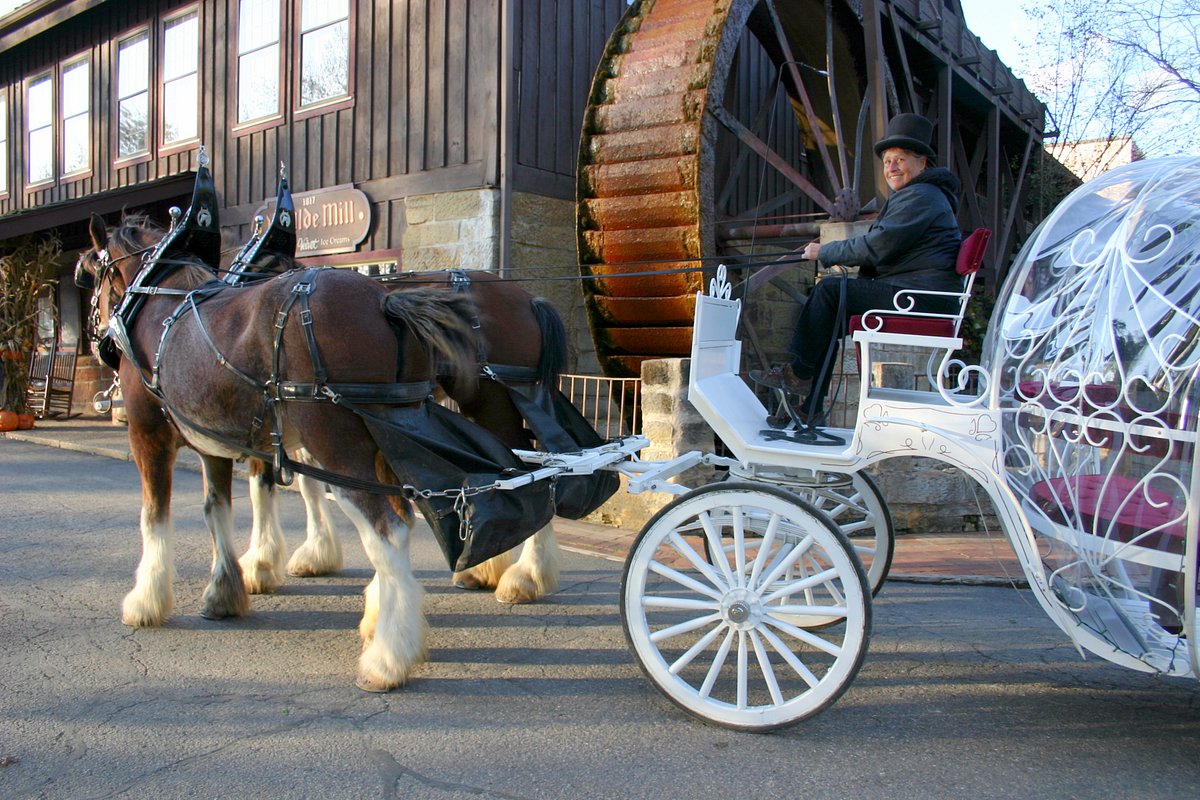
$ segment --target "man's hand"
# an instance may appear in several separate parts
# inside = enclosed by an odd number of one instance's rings
[[[812,260],[814,261],[818,259],[820,250],[820,240],[815,240],[807,244],[802,254],[802,258],[805,260]]]

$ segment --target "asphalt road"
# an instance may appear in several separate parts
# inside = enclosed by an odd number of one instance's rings
[[[1200,683],[1156,678],[1080,657],[1025,591],[993,587],[891,584],[877,600],[871,651],[855,683],[835,706],[803,725],[772,735],[739,734],[703,724],[675,709],[641,675],[623,640],[616,605],[621,565],[595,557],[567,554],[561,592],[535,606],[505,607],[484,594],[453,590],[430,534],[418,535],[414,555],[430,625],[430,659],[409,687],[383,696],[363,693],[352,684],[362,590],[370,574],[355,535],[343,525],[348,567],[337,577],[293,581],[275,595],[256,597],[249,617],[212,623],[197,616],[212,551],[202,521],[199,475],[176,473],[176,613],[166,628],[134,630],[120,624],[117,611],[141,551],[136,525],[140,495],[135,468],[125,462],[0,439],[0,798],[221,797],[286,798],[888,798],[1193,798],[1200,787]],[[288,540],[298,543],[303,523],[299,498],[288,494],[282,500]],[[248,530],[248,502],[236,502],[240,530]]]

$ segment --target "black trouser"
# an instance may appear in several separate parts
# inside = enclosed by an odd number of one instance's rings
[[[844,275],[829,275],[816,284],[798,318],[789,348],[793,357],[792,368],[797,377],[804,379],[815,378],[812,391],[801,408],[812,417],[822,408],[838,357],[840,341],[847,335],[849,318],[873,310],[895,309],[894,300],[897,293],[905,289],[931,289],[926,286],[915,286],[911,283],[868,278],[850,278]],[[952,298],[922,298],[915,304],[915,310],[927,313],[952,313],[957,309]],[[919,279],[915,283],[927,282]]]

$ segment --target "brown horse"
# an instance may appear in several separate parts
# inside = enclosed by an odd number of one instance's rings
[[[388,281],[406,288],[451,289],[470,298],[479,364],[504,372],[508,386],[523,390],[555,385],[565,359],[566,331],[553,304],[489,273],[473,271],[469,274],[447,272],[409,273],[389,277]],[[497,601],[508,603],[534,602],[558,587],[559,552],[552,524],[548,524],[527,540],[515,564],[510,551],[453,577],[455,585],[470,589],[494,589]],[[513,449],[533,450],[534,446],[524,422],[503,384],[493,379],[465,380],[449,375],[439,375],[439,390],[456,403],[460,412]],[[321,575],[340,569],[340,551],[323,490],[312,481],[298,481],[305,501],[307,514],[306,539],[288,561],[286,572],[295,576]],[[273,591],[283,570],[278,560],[286,548],[278,525],[255,524],[250,547],[240,560],[244,570],[263,587],[260,591]],[[288,259],[276,255],[256,265],[262,274],[275,275],[286,273],[295,265]],[[367,587],[367,622],[375,606],[375,581]],[[260,506],[273,503],[264,478]]]
[[[285,403],[275,415],[261,383],[267,375],[313,386],[321,384],[320,367],[330,385],[432,386],[436,366],[467,385],[475,375],[477,346],[466,298],[431,289],[395,290],[348,271],[295,272],[243,288],[222,290],[189,307],[181,294],[213,279],[213,272],[197,258],[177,254],[150,262],[146,268],[159,271],[149,280],[138,256],[160,240],[162,232],[139,225],[123,225],[110,234],[96,217],[91,228],[93,249],[80,257],[80,268],[92,274],[101,297],[137,292],[140,309],[124,328],[124,349],[120,367],[133,453],[143,481],[142,554],[134,588],[123,601],[122,620],[136,626],[161,624],[172,608],[172,536],[169,507],[174,456],[183,439],[201,454],[205,479],[205,518],[215,546],[212,574],[204,594],[202,615],[214,618],[243,614],[249,606],[241,569],[232,551],[230,509],[232,460],[250,451],[268,452],[275,434],[286,451],[304,450],[320,467],[363,485],[379,483],[391,475],[359,416],[331,402]],[[358,685],[373,691],[401,685],[424,654],[424,625],[420,589],[412,574],[407,545],[412,515],[405,505],[362,489],[334,486],[335,498],[353,522],[375,571],[374,606],[363,617],[364,649],[358,664]],[[284,313],[301,294],[304,313]],[[280,421],[276,432],[262,419],[273,416]]]

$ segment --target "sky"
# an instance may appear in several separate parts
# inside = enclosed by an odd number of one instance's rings
[[[1020,65],[1022,46],[1033,44],[1035,34],[1019,2],[994,0],[960,0],[968,28],[988,47],[996,51],[1000,58],[1017,76],[1021,77]]]

